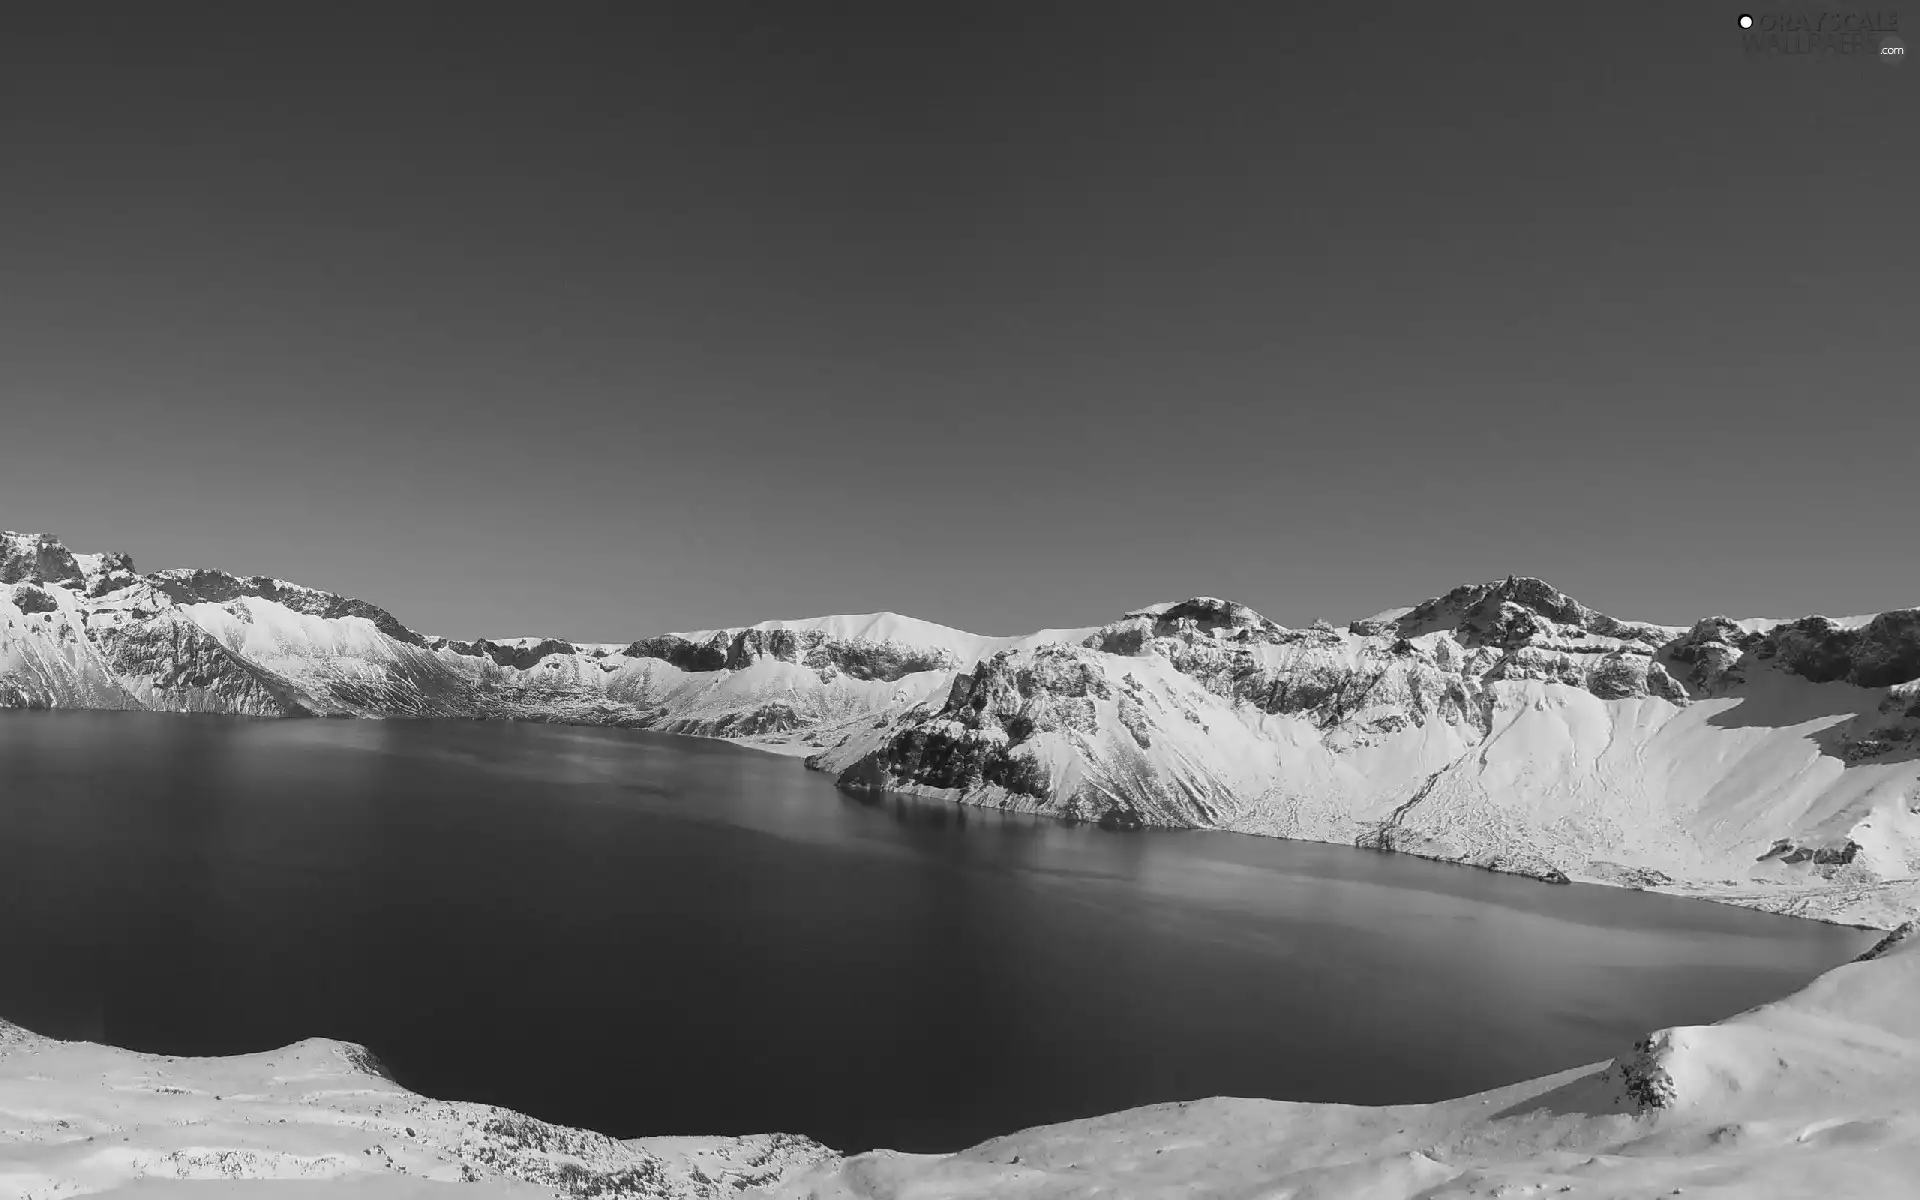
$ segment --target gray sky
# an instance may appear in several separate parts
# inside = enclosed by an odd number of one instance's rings
[[[814,613],[891,609],[995,634],[1112,619],[1127,607],[1204,592],[1242,600],[1286,624],[1354,617],[1505,573],[1535,574],[1611,613],[1649,620],[1863,611],[1920,603],[1914,212],[1920,211],[1920,68],[1837,58],[1747,59],[1731,7],[1701,4],[1512,5],[1044,4],[340,6],[47,6],[0,22],[0,526],[59,533],[76,549],[128,549],[139,564],[267,573],[373,600],[428,632],[602,639]]]

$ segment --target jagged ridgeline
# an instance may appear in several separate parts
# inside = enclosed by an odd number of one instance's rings
[[[457,717],[609,724],[727,738],[800,755],[856,793],[908,793],[1118,826],[1198,826],[1384,848],[1539,876],[1691,890],[1761,907],[1880,920],[1915,908],[1920,836],[1920,610],[1786,621],[1710,617],[1684,628],[1625,621],[1592,610],[1534,578],[1481,583],[1342,627],[1287,628],[1241,605],[1206,597],[1137,610],[1107,625],[994,639],[888,613],[777,622],[595,645],[545,638],[456,640],[419,634],[376,605],[271,578],[192,569],[139,575],[125,554],[75,555],[50,535],[0,535],[0,705],[117,708],[278,716]]]

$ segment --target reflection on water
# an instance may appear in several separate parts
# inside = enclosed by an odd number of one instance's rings
[[[854,799],[794,761],[709,742],[618,730],[460,722],[253,721],[126,714],[0,713],[0,1014],[45,1032],[180,1054],[256,1050],[319,1034],[367,1042],[411,1086],[435,1095],[485,1100],[621,1135],[790,1129],[844,1148],[952,1149],[1017,1127],[1165,1100],[1226,1093],[1375,1104],[1440,1099],[1603,1058],[1652,1027],[1711,1020],[1781,994],[1871,943],[1870,934],[1600,887],[1564,887],[1348,848],[1191,832],[1118,832],[901,797]]]

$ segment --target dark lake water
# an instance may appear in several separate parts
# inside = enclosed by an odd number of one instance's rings
[[[42,1032],[179,1055],[257,1051],[318,1034],[367,1043],[409,1087],[440,1097],[488,1101],[617,1135],[801,1131],[840,1149],[950,1150],[1029,1125],[1155,1102],[1220,1094],[1375,1104],[1440,1099],[1607,1057],[1653,1027],[1710,1021],[1780,995],[1871,944],[1871,934],[1595,886],[1565,887],[1349,848],[1189,832],[1118,833],[941,805],[853,800],[798,762],[716,743],[629,731],[495,723],[275,721],[123,714],[0,712],[0,1015]]]

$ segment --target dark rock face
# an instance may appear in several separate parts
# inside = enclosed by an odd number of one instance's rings
[[[1106,653],[1130,657],[1145,653],[1156,636],[1154,619],[1147,617],[1133,617],[1104,627],[1083,642],[1086,647]]]
[[[686,672],[706,672],[743,669],[765,657],[813,669],[823,680],[841,672],[855,679],[893,682],[909,674],[954,668],[956,660],[944,651],[877,641],[835,639],[817,630],[746,629],[729,636],[723,631],[697,643],[674,634],[634,641],[623,653],[627,656],[661,659]]]
[[[648,727],[664,732],[692,736],[720,738],[757,737],[796,730],[806,724],[804,716],[788,702],[775,700],[764,703],[750,710],[731,712],[712,718],[657,718],[648,722]]]
[[[1743,632],[1730,618],[1715,616],[1697,622],[1688,632],[1666,646],[1663,651],[1669,660],[1685,668],[1684,681],[1687,686],[1709,694],[1746,681],[1741,665],[1745,652],[1761,640],[1761,635]]]
[[[1644,693],[1647,668],[1645,660],[1635,660],[1623,654],[1608,655],[1593,671],[1588,679],[1588,690],[1602,699],[1621,699]]]
[[[9,532],[0,533],[0,584],[12,584],[21,582],[55,584],[78,589],[85,587],[82,572],[73,556],[55,536],[48,534],[34,535]]]
[[[1841,756],[1850,763],[1878,760],[1901,756],[1920,755],[1920,727],[1909,725],[1888,725],[1847,736],[1841,747]]]
[[[543,639],[531,645],[515,646],[483,639],[467,642],[435,639],[425,645],[430,649],[445,649],[464,656],[488,658],[497,665],[522,670],[532,669],[552,655],[570,655],[578,652],[572,643],[557,639]]]
[[[1016,716],[1034,700],[1106,698],[1111,694],[1103,672],[1073,648],[1060,646],[1041,646],[1026,657],[1005,650],[981,662],[972,673],[956,676],[949,692],[948,708],[968,708],[976,713],[989,711],[998,716]]]
[[[506,645],[482,638],[475,646],[498,666],[510,666],[516,670],[532,670],[550,655],[571,655],[576,652],[573,641],[562,641],[557,637],[543,637],[533,645]]]
[[[1667,1108],[1675,1103],[1678,1094],[1675,1080],[1660,1062],[1665,1047],[1663,1034],[1655,1034],[1636,1042],[1632,1054],[1616,1061],[1614,1069],[1619,1072],[1625,1093],[1642,1111]]]
[[[1788,839],[1780,839],[1755,861],[1763,862],[1775,860],[1787,864],[1811,863],[1817,866],[1840,866],[1852,863],[1862,847],[1850,839],[1838,847],[1795,846]]]
[[[402,624],[384,609],[360,600],[290,584],[263,575],[243,579],[218,570],[168,570],[147,576],[152,585],[179,604],[224,603],[243,597],[255,597],[274,602],[302,614],[330,619],[353,617],[368,619],[383,635],[411,645],[425,647],[427,640]]]
[[[759,706],[750,712],[738,714],[728,714],[715,724],[716,732],[708,736],[735,736],[752,737],[797,729],[803,722],[801,716],[790,703],[774,701]]]
[[[952,669],[958,662],[944,650],[907,647],[892,643],[854,641],[846,643],[829,638],[807,654],[804,664],[817,670],[836,669],[855,679],[894,682],[908,675],[929,671]]]
[[[108,668],[127,685],[149,693],[155,706],[173,710],[276,716],[304,716],[312,713],[292,685],[240,659],[190,620],[167,613],[139,624],[95,630],[91,636]]]
[[[12,604],[24,614],[49,613],[58,611],[59,605],[53,597],[40,588],[31,584],[20,584],[13,589]]]
[[[1914,921],[1907,921],[1889,932],[1882,939],[1853,961],[1858,963],[1871,961],[1881,957],[1908,938],[1912,936],[1920,924]]]
[[[388,1067],[367,1047],[354,1043],[342,1043],[341,1048],[342,1054],[353,1068],[365,1074],[396,1083],[399,1082]]]
[[[84,569],[86,584],[86,594],[90,597],[99,597],[132,585],[138,580],[131,557],[125,553],[115,552],[100,555],[97,566]]]
[[[1682,677],[1688,687],[1715,694],[1745,682],[1757,663],[1819,683],[1842,682],[1868,688],[1889,688],[1920,679],[1920,608],[1885,612],[1858,629],[1847,629],[1824,617],[1814,616],[1783,624],[1763,633],[1747,633],[1724,616],[1705,619],[1663,649],[1665,658],[1684,669]]]
[[[882,748],[841,774],[850,787],[871,787],[875,778],[933,788],[970,790],[993,786],[1040,803],[1054,799],[1048,769],[1026,746],[1038,734],[1062,732],[1093,733],[1098,727],[1093,701],[1112,698],[1104,673],[1088,660],[1085,649],[1063,646],[1043,646],[1026,655],[1005,650],[981,662],[972,672],[956,676],[938,718],[909,723]]]
[[[1109,654],[1132,655],[1143,653],[1157,640],[1170,639],[1192,644],[1226,641],[1242,645],[1279,642],[1292,633],[1246,606],[1209,597],[1201,597],[1175,604],[1157,612],[1149,610],[1137,611],[1089,636],[1082,644]]]
[[[628,657],[661,659],[682,670],[693,672],[707,672],[725,669],[727,658],[726,640],[720,634],[705,643],[695,643],[675,635],[664,635],[633,642],[623,653]]]
[[[727,643],[723,669],[736,670],[747,668],[760,658],[772,658],[779,661],[798,662],[804,650],[813,648],[794,631],[783,629],[770,630],[748,629],[740,632]],[[824,637],[817,634],[813,646],[825,641]]]
[[[1808,617],[1771,630],[1756,647],[1756,657],[1764,660],[1776,659],[1780,667],[1814,682],[1846,681],[1853,671],[1852,651],[1857,640],[1853,631],[1841,629],[1824,617]]]
[[[881,749],[842,773],[841,781],[851,786],[882,789],[903,782],[927,787],[970,791],[991,785],[1042,802],[1052,798],[1045,772],[1034,757],[1018,753],[1016,744],[978,735],[977,731],[939,724],[908,727]]]
[[[1669,635],[1658,627],[1620,621],[1585,607],[1541,580],[1529,577],[1510,577],[1504,582],[1463,586],[1416,607],[1396,623],[1400,633],[1409,638],[1443,629],[1453,629],[1463,644],[1515,649],[1558,626],[1585,633],[1658,647],[1667,641]]]
[[[835,782],[842,789],[860,794],[876,793],[884,791],[893,785],[894,781],[885,759],[875,754],[860,760],[839,774]],[[810,769],[819,769],[818,756],[810,756],[806,763]]]
[[[1153,637],[1169,637],[1185,632],[1208,634],[1224,631],[1231,635],[1245,634],[1252,638],[1270,639],[1287,631],[1247,606],[1210,597],[1200,597],[1172,605],[1156,615],[1143,613],[1129,614],[1130,619],[1147,617],[1153,621]]]
[[[1756,643],[1755,657],[1774,660],[1781,668],[1815,682],[1842,681],[1869,688],[1890,687],[1920,679],[1920,608],[1884,612],[1859,629],[1843,629],[1824,617],[1809,617],[1775,628]]]
[[[1617,651],[1602,658],[1585,680],[1586,689],[1601,699],[1621,699],[1637,696],[1657,696],[1677,704],[1685,704],[1689,698],[1687,690],[1667,672],[1663,666],[1647,656]]]

